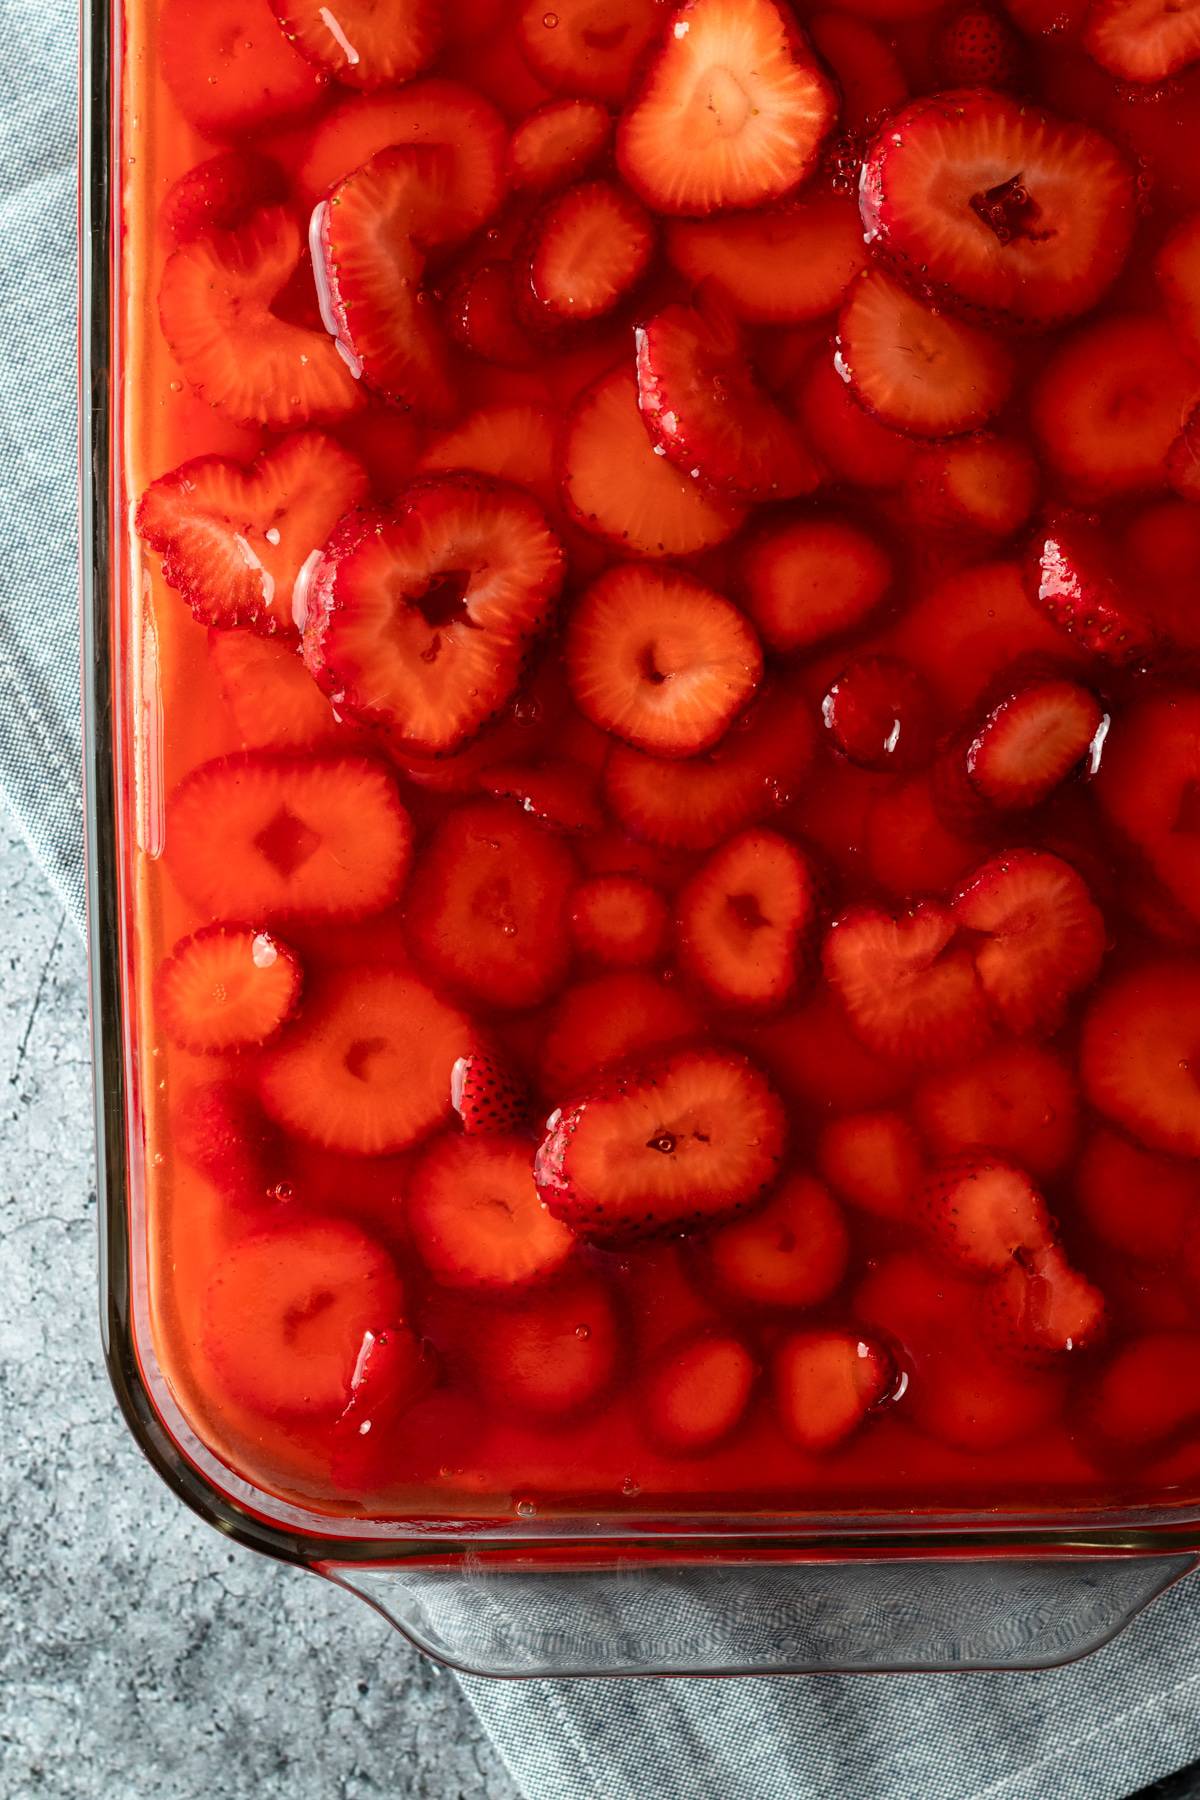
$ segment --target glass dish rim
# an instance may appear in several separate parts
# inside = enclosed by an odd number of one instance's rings
[[[80,115],[80,551],[87,930],[97,1158],[101,1335],[107,1368],[121,1412],[136,1444],[179,1499],[225,1535],[274,1558],[306,1567],[488,1557],[555,1562],[574,1556],[607,1561],[632,1554],[699,1560],[769,1560],[788,1550],[801,1560],[897,1555],[1162,1553],[1200,1546],[1200,1502],[1182,1508],[1058,1509],[1052,1513],[1006,1511],[762,1517],[627,1519],[613,1513],[587,1530],[565,1512],[552,1521],[379,1522],[369,1536],[315,1512],[312,1527],[294,1528],[225,1492],[182,1451],[156,1406],[136,1349],[128,1199],[130,1169],[126,1143],[125,1007],[121,965],[120,882],[115,794],[118,721],[114,717],[110,558],[114,533],[113,330],[118,295],[114,174],[119,107],[118,0],[82,0]],[[263,1505],[283,1505],[260,1492]]]

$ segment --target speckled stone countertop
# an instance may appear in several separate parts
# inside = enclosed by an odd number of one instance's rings
[[[0,1115],[0,1797],[4,1800],[276,1800],[361,1800],[380,1795],[448,1800],[514,1800],[516,1792],[450,1675],[434,1668],[353,1597],[227,1544],[173,1499],[139,1455],[117,1414],[101,1359],[95,1291],[96,1231],[83,948],[9,818],[0,812],[0,1066],[5,1074]]]

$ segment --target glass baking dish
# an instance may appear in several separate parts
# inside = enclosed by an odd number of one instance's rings
[[[149,53],[129,15],[96,0],[87,10],[83,97],[83,620],[90,944],[100,1177],[104,1202],[101,1256],[105,1349],[116,1393],[136,1441],[178,1496],[229,1537],[355,1590],[429,1653],[470,1672],[509,1676],[636,1673],[704,1674],[1052,1666],[1096,1648],[1195,1562],[1200,1551],[1200,1470],[1187,1463],[1155,1486],[1085,1474],[1039,1493],[1031,1449],[1024,1484],[989,1497],[987,1458],[957,1460],[906,1487],[887,1476],[890,1457],[904,1458],[904,1437],[882,1452],[883,1476],[868,1482],[861,1458],[845,1487],[816,1474],[805,1504],[779,1486],[758,1491],[734,1468],[712,1491],[681,1476],[677,1494],[630,1476],[607,1487],[573,1477],[572,1460],[598,1454],[595,1433],[519,1446],[506,1480],[481,1456],[472,1486],[458,1479],[408,1483],[403,1501],[340,1500],[261,1449],[246,1422],[230,1429],[161,1355],[163,1274],[152,1239],[157,1170],[171,1153],[147,1022],[150,952],[135,919],[164,848],[163,698],[181,678],[158,612],[161,588],[135,547],[130,467],[140,423],[137,383],[121,377],[146,311],[130,282],[130,242],[145,243],[152,180],[133,146],[147,92],[138,71]],[[664,1264],[662,1295],[649,1252],[645,1312],[652,1315],[676,1274]],[[903,1375],[884,1398],[903,1397]]]

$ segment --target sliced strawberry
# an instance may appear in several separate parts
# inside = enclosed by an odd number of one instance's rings
[[[1167,0],[1095,0],[1088,11],[1084,38],[1086,50],[1101,66],[1123,80],[1154,86],[1200,59],[1200,12],[1192,5],[1167,4]]]
[[[533,193],[547,192],[585,176],[606,152],[611,138],[612,120],[605,107],[597,101],[576,97],[547,102],[526,115],[513,132],[509,152],[510,171],[514,185]]]
[[[417,1251],[435,1281],[444,1286],[507,1290],[550,1275],[568,1259],[575,1242],[572,1232],[547,1212],[533,1182],[531,1145],[522,1138],[490,1135],[481,1137],[447,1136],[436,1139],[422,1155],[414,1171],[407,1195],[406,1215]]]
[[[704,1331],[670,1342],[646,1371],[642,1398],[647,1430],[658,1445],[675,1455],[701,1454],[720,1443],[734,1431],[746,1412],[757,1373],[754,1356],[744,1341],[733,1334]]]
[[[1076,1176],[1077,1204],[1089,1230],[1111,1248],[1140,1262],[1169,1266],[1176,1264],[1200,1214],[1200,1173],[1194,1166],[1139,1147],[1117,1132],[1104,1127],[1092,1131],[1082,1148]]]
[[[437,1365],[434,1356],[412,1328],[402,1321],[365,1330],[350,1381],[348,1402],[337,1420],[339,1431],[352,1442],[395,1426],[398,1420],[428,1394],[437,1381]]]
[[[1182,335],[1185,346],[1193,356],[1200,353],[1200,212],[1191,212],[1177,223],[1167,236],[1154,262],[1155,276],[1171,320]]]
[[[337,0],[337,13],[319,0],[270,0],[275,12],[290,41],[313,63],[348,86],[370,89],[407,81],[434,59],[442,36],[441,10],[434,0],[352,0]]]
[[[294,1198],[294,1186],[290,1179],[290,1148],[283,1133],[266,1117],[253,1094],[239,1081],[224,1079],[182,1091],[173,1084],[170,1093],[170,1119],[174,1145],[182,1161],[198,1171],[218,1194],[224,1206],[232,1211],[272,1216]]]
[[[634,290],[649,266],[656,244],[655,224],[640,203],[614,182],[598,179],[573,184],[547,202],[531,226],[515,277],[518,315],[536,329],[553,331],[567,326],[595,321],[613,310]]]
[[[1190,368],[1180,348],[1178,335],[1164,319],[1154,315],[1119,315],[1084,324],[1054,352],[1032,386],[1030,416],[1040,452],[1052,472],[1072,495],[1088,502],[1164,486],[1167,459],[1183,420],[1200,398],[1200,375]]]
[[[521,48],[532,69],[551,90],[619,104],[625,96],[638,63],[659,29],[659,12],[654,0],[564,0],[549,10],[542,0],[524,0],[517,23]]]
[[[565,498],[579,525],[639,556],[682,555],[717,545],[733,535],[744,519],[744,510],[731,500],[712,498],[655,452],[639,414],[637,382],[631,372],[619,367],[583,394],[567,419],[562,442],[562,485]]]
[[[551,1212],[587,1240],[609,1243],[690,1230],[748,1208],[774,1179],[783,1151],[787,1120],[781,1103],[761,1072],[745,1059],[721,1048],[688,1048],[628,1071],[615,1073],[552,1114],[534,1166],[538,1189]]]
[[[817,914],[817,883],[809,860],[795,844],[776,832],[753,828],[731,838],[704,863],[679,894],[677,928],[680,966],[721,1004],[737,1008],[771,1009],[784,1003],[797,985],[808,957]]]
[[[528,1414],[553,1421],[595,1405],[612,1387],[620,1369],[623,1331],[606,1284],[591,1275],[566,1283],[557,1283],[545,1293],[536,1292],[516,1305],[489,1309],[474,1320],[468,1347],[476,1378],[492,1406],[504,1411]]]
[[[455,1063],[451,1073],[451,1103],[461,1120],[463,1130],[468,1136],[506,1134],[519,1131],[526,1121],[529,1110],[529,1095],[523,1081],[501,1057],[489,1050],[475,1050]]]
[[[411,826],[392,777],[381,764],[360,756],[292,756],[249,753],[207,763],[186,776],[167,803],[167,862],[180,888],[207,918],[361,917],[383,909],[398,899],[410,860]]]
[[[218,1264],[207,1281],[204,1298],[203,1346],[226,1391],[261,1415],[274,1418],[317,1416],[336,1417],[345,1410],[365,1334],[385,1328],[402,1311],[402,1288],[390,1257],[379,1243],[357,1227],[338,1219],[309,1218],[243,1238]]]
[[[1137,965],[1108,980],[1091,1001],[1083,1021],[1079,1068],[1084,1094],[1095,1109],[1150,1148],[1185,1157],[1200,1157],[1200,1094],[1192,1070],[1200,1038],[1200,969],[1191,961],[1160,958]]]
[[[826,1123],[815,1147],[817,1164],[822,1175],[843,1201],[877,1217],[904,1222],[912,1221],[916,1198],[925,1184],[925,1159],[920,1141],[905,1117],[897,1111],[855,1112]]]
[[[1015,376],[1011,355],[1000,340],[928,306],[879,269],[865,271],[851,289],[838,318],[836,367],[861,403],[883,424],[917,437],[938,438],[977,428],[995,414],[1007,399]]]
[[[929,761],[935,745],[932,694],[920,673],[910,665],[892,657],[864,656],[847,665],[826,693],[822,702],[822,721],[837,749],[856,766],[877,772],[912,770]]]
[[[665,1049],[701,1030],[700,1018],[690,999],[655,975],[640,970],[601,975],[567,988],[550,1018],[542,1049],[542,1084],[546,1094],[557,1097],[582,1085],[586,1079],[632,1057],[644,1061],[647,1053]]]
[[[215,923],[178,943],[157,973],[156,992],[162,1027],[174,1042],[194,1052],[228,1052],[263,1044],[274,1037],[298,1007],[302,980],[301,966],[293,951],[269,933],[250,928]]]
[[[669,908],[661,892],[649,882],[633,874],[597,874],[577,885],[571,897],[571,925],[576,944],[583,954],[616,967],[635,967],[659,960],[665,946],[670,922]]]
[[[864,848],[867,867],[873,880],[897,899],[907,900],[919,895],[940,895],[962,878],[978,858],[978,844],[947,825],[927,774],[912,777],[879,793],[867,811],[864,833]]]
[[[565,974],[570,948],[567,925],[569,895],[577,875],[570,851],[508,804],[488,800],[465,805],[442,819],[415,873],[408,897],[409,933],[422,966],[446,982],[497,1007],[536,1005],[556,989]]]
[[[638,399],[643,421],[662,454],[706,488],[736,501],[784,499],[812,491],[820,475],[792,420],[762,386],[752,366],[738,325],[724,307],[706,303],[704,309],[672,303],[636,331]],[[719,3],[715,0],[697,0],[698,4]]]
[[[217,136],[256,131],[312,111],[322,97],[328,78],[293,47],[273,15],[268,0],[207,0],[201,9],[191,0],[163,0],[157,21],[156,63],[182,115],[200,131]]]
[[[991,539],[1009,537],[1027,521],[1034,508],[1039,484],[1038,466],[1025,444],[1018,438],[985,432],[929,447],[919,454],[905,482],[903,502],[907,519],[956,537],[972,532]]]
[[[668,26],[639,89],[621,117],[617,141],[618,164],[626,181],[654,211],[698,216],[723,207],[754,207],[779,198],[797,186],[813,168],[822,139],[834,120],[837,100],[797,29],[772,0],[688,0]]]
[[[737,828],[767,819],[786,805],[811,762],[815,745],[815,725],[794,696],[781,688],[762,697],[756,707],[730,731],[718,746],[701,757],[671,761],[621,746],[614,749],[605,768],[605,794],[610,807],[631,835],[667,847],[700,850],[711,849]]]
[[[882,1054],[900,1056],[910,1063],[946,1062],[981,1046],[990,1030],[986,1000],[970,949],[960,943],[954,914],[934,902],[924,902],[899,917],[865,907],[855,908],[836,921],[825,943],[824,960],[826,976],[839,995],[852,1026],[867,1045]]]
[[[1002,1273],[1019,1254],[1044,1250],[1052,1241],[1053,1226],[1044,1200],[1024,1171],[1004,1162],[966,1158],[933,1171],[919,1205],[939,1250],[970,1274]]]
[[[1003,1044],[975,1058],[969,1068],[952,1068],[929,1075],[918,1085],[913,1098],[913,1117],[934,1154],[947,1160],[987,1150],[1042,1178],[1058,1173],[1072,1156],[1078,1133],[1078,1104],[1072,1072],[1061,1057],[1037,1044]]]
[[[1187,1331],[1152,1331],[1120,1346],[1094,1387],[1090,1412],[1098,1433],[1113,1444],[1142,1454],[1154,1451],[1192,1425],[1200,1413],[1200,1334]]]
[[[1050,679],[1030,682],[1018,688],[989,713],[967,749],[967,772],[972,785],[991,805],[1001,811],[1023,810],[1041,803],[1077,769],[1096,772],[1109,717],[1091,690],[1067,679]]]
[[[325,115],[308,137],[305,152],[294,177],[301,198],[311,206],[328,195],[332,189],[382,151],[398,146],[441,147],[453,154],[453,175],[444,206],[439,208],[439,242],[466,238],[495,213],[503,193],[508,134],[502,115],[479,93],[463,84],[438,78],[415,81],[393,92],[349,97]]]
[[[533,821],[544,828],[574,837],[592,835],[602,831],[605,821],[597,796],[597,780],[594,772],[577,763],[564,760],[524,765],[506,762],[491,765],[480,778],[481,789],[494,797],[513,799]]]
[[[933,52],[939,77],[946,86],[953,88],[989,87],[1004,88],[1012,85],[1021,68],[1020,41],[1007,20],[1000,14],[985,6],[969,4],[945,19],[938,35]]]
[[[568,621],[565,650],[567,680],[577,706],[595,725],[637,748],[666,757],[689,757],[716,744],[752,697],[762,675],[762,653],[752,626],[742,613],[722,595],[686,575],[647,564],[624,564],[603,574],[577,601]]]
[[[836,10],[816,14],[807,20],[807,29],[818,54],[832,69],[842,94],[841,129],[856,134],[876,126],[882,116],[896,109],[907,97],[909,89],[903,66],[891,43],[864,20]]]
[[[975,968],[989,1004],[1000,1022],[1015,1033],[1056,1029],[1073,997],[1096,978],[1107,944],[1106,926],[1085,882],[1072,866],[1045,852],[1020,850],[1002,853],[983,865],[954,899],[951,910],[959,925],[984,940],[974,952]]]
[[[295,221],[285,207],[262,208],[234,232],[212,231],[174,251],[165,264],[159,296],[159,310],[164,335],[186,378],[211,405],[236,422],[280,429],[344,416],[362,401],[359,389],[337,350],[323,333],[283,320],[271,308],[299,267],[304,247]]]
[[[786,653],[811,647],[855,629],[874,611],[890,587],[893,566],[885,549],[865,529],[835,516],[812,516],[772,522],[749,539],[741,555],[741,578],[749,611],[769,648]]]
[[[825,1329],[791,1333],[776,1351],[773,1374],[776,1410],[780,1425],[789,1439],[808,1453],[833,1451],[862,1426],[869,1414],[895,1391],[898,1373],[890,1353],[882,1344],[855,1331]]]
[[[701,1248],[704,1265],[723,1295],[737,1304],[756,1309],[763,1306],[797,1308],[815,1306],[828,1298],[843,1281],[849,1258],[849,1236],[841,1209],[822,1183],[807,1175],[792,1175],[779,1185],[764,1205],[745,1217],[720,1226],[705,1239]]]
[[[347,737],[347,729],[338,724],[326,699],[314,685],[293,646],[281,639],[270,640],[250,633],[213,629],[208,636],[207,651],[243,749],[269,749],[306,748]]]
[[[552,415],[536,406],[520,404],[502,404],[478,409],[427,442],[417,466],[424,473],[474,473],[528,489],[547,510],[557,499],[555,460],[555,433]]]
[[[1105,1298],[1087,1277],[1073,1267],[1057,1244],[1048,1244],[1034,1251],[1022,1250],[988,1290],[987,1329],[1000,1348],[1025,1360],[1037,1360],[1091,1349],[1103,1333],[1106,1322]]]
[[[449,332],[458,343],[483,360],[503,368],[528,369],[537,359],[537,346],[517,319],[515,300],[515,273],[511,261],[490,261],[465,271],[445,295],[444,315]]]
[[[1196,804],[1200,786],[1200,693],[1183,689],[1154,694],[1120,714],[1107,740],[1095,790],[1104,813],[1126,840],[1136,846],[1168,893],[1192,919],[1200,918],[1200,845],[1196,833]]]
[[[461,475],[414,484],[391,514],[375,518],[330,544],[311,581],[302,643],[306,664],[343,713],[385,731],[398,749],[422,755],[445,755],[471,737],[505,704],[517,686],[530,643],[548,623],[563,575],[564,552],[532,498],[515,488]]]
[[[265,1110],[276,1123],[303,1140],[351,1157],[392,1155],[420,1141],[451,1116],[451,1074],[457,1059],[470,1053],[474,1033],[467,1019],[409,973],[382,966],[340,972],[307,999],[302,1017],[263,1058],[260,1091]]]
[[[1173,643],[1192,651],[1200,650],[1200,607],[1196,604],[1200,589],[1200,506],[1173,497],[1151,499],[1136,509],[1124,525],[1119,541],[1121,564],[1136,588],[1138,602],[1156,628]]]
[[[666,249],[672,263],[692,284],[715,283],[738,318],[753,324],[799,324],[823,318],[835,312],[846,288],[866,262],[857,210],[847,198],[818,193],[785,206],[759,212],[725,214],[703,220],[674,220],[667,226]]]
[[[923,97],[887,121],[869,152],[862,174],[860,205],[868,241],[930,294],[1029,327],[1045,327],[1088,311],[1124,265],[1136,221],[1134,173],[1122,154],[1098,132],[1054,117],[1000,93],[979,89]]]
[[[172,247],[180,247],[213,230],[231,231],[245,222],[257,209],[274,205],[286,199],[287,185],[282,169],[271,159],[248,150],[224,151],[193,167],[171,184],[159,214],[162,234]]]
[[[324,543],[344,514],[365,502],[368,482],[361,464],[326,435],[306,431],[267,448],[248,466],[216,457],[203,457],[185,464],[150,485],[139,504],[134,524],[147,545],[163,558],[163,574],[203,622],[222,627],[246,626],[263,633],[295,634],[294,595],[302,568]]]
[[[1200,501],[1200,408],[1196,408],[1187,417],[1180,432],[1173,442],[1166,461],[1167,481],[1174,492],[1185,500],[1195,503]]]
[[[833,360],[824,349],[815,359],[797,395],[799,421],[809,446],[836,478],[873,490],[887,490],[900,485],[919,451],[911,438],[886,427],[865,410],[837,371]]]

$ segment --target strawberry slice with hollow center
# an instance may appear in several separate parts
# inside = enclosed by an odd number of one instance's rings
[[[366,500],[368,485],[364,468],[334,440],[315,431],[293,436],[265,450],[249,467],[213,456],[196,459],[160,478],[147,489],[136,512],[136,528],[148,546],[162,556],[164,579],[182,595],[198,619],[217,627],[248,627],[264,634],[295,634],[294,593],[302,568],[327,539],[342,516]]]
[[[869,150],[861,177],[860,206],[868,242],[895,262],[914,283],[952,302],[1032,328],[1046,327],[1088,311],[1124,265],[1136,222],[1134,172],[1108,139],[1085,126],[1059,120],[1015,99],[983,88],[924,97],[890,118]]]
[[[659,21],[656,0],[564,0],[551,6],[540,0],[524,0],[517,26],[521,49],[531,68],[551,90],[620,104],[625,95],[638,62],[655,35]]]
[[[1022,1169],[999,1161],[966,1159],[933,1172],[921,1201],[922,1209],[938,1247],[954,1262],[974,1274],[1003,1273],[1019,1253],[1044,1250],[1051,1242],[1052,1224],[1044,1201]]]
[[[406,1217],[419,1255],[436,1282],[449,1287],[507,1290],[550,1275],[566,1261],[575,1245],[573,1234],[544,1208],[533,1181],[531,1144],[522,1138],[505,1136],[443,1136],[426,1149],[413,1174],[407,1194]]]
[[[999,1021],[1016,1033],[1056,1028],[1074,995],[1095,979],[1108,942],[1105,924],[1085,882],[1071,865],[1048,853],[1022,849],[1002,853],[980,867],[953,901],[951,911],[962,928],[983,938],[974,955],[980,983]]]
[[[796,845],[780,834],[758,828],[734,836],[703,864],[680,893],[678,911],[680,962],[687,972],[722,1004],[736,1007],[767,1008],[783,1003],[798,983],[809,948],[817,911],[817,885],[808,859]]]
[[[398,748],[421,755],[445,755],[476,734],[514,693],[529,646],[548,623],[563,575],[564,553],[535,501],[517,489],[463,476],[417,483],[391,514],[364,520],[360,528],[331,544],[310,581],[302,651],[307,665],[340,711],[385,731]]]
[[[979,1046],[991,1032],[986,1000],[970,949],[961,942],[954,914],[934,902],[924,902],[898,918],[869,907],[854,908],[835,923],[825,943],[824,958],[825,975],[836,990],[854,1030],[871,1049],[917,1062],[948,1061]]]
[[[806,41],[782,10],[769,0],[691,0],[669,22],[641,86],[621,117],[617,141],[618,164],[625,180],[654,211],[698,216],[722,207],[752,207],[777,199],[798,185],[814,166],[819,147],[835,116],[836,102],[831,86],[817,68]]]
[[[812,1307],[829,1297],[843,1279],[849,1258],[850,1240],[842,1210],[823,1185],[808,1175],[796,1174],[786,1178],[763,1206],[750,1215],[717,1227],[702,1246],[703,1263],[726,1296],[747,1306]]]
[[[672,303],[636,330],[638,398],[643,420],[656,445],[671,462],[717,493],[739,501],[782,499],[813,491],[821,475],[795,424],[762,385],[749,360],[739,326],[724,306],[714,301],[702,308]]]
[[[290,40],[311,61],[343,83],[357,88],[373,88],[407,81],[433,60],[439,46],[443,21],[436,0],[334,0],[332,7],[321,0],[271,0],[276,15]]]
[[[1200,59],[1200,7],[1195,0],[1095,0],[1088,13],[1083,43],[1091,56],[1105,69],[1125,80],[1148,85],[1160,82]]]
[[[637,1070],[618,1074],[552,1115],[534,1167],[538,1188],[551,1212],[588,1240],[611,1243],[686,1230],[745,1209],[775,1177],[784,1146],[787,1122],[782,1104],[760,1071],[744,1058],[721,1048],[690,1048]]]

